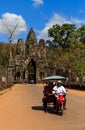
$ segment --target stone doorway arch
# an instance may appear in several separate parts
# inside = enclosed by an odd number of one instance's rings
[[[28,83],[36,83],[36,64],[34,60],[35,59],[31,59],[31,60],[28,65]]]

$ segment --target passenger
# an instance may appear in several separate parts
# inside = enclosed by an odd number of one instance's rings
[[[51,92],[52,94],[52,85],[53,87],[52,82],[46,82],[46,86],[45,84],[44,89],[43,93],[44,91],[44,96],[48,96]]]
[[[53,83],[52,82],[49,82],[46,84],[46,86],[44,86],[44,91],[43,92],[44,93],[44,96],[42,101],[43,102],[44,110],[46,113],[47,103],[50,102],[52,98],[55,97],[53,96],[52,91],[53,90]],[[53,97],[52,97],[53,96]]]

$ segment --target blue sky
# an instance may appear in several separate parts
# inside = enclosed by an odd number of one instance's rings
[[[44,38],[45,40],[49,38],[48,37],[47,30],[55,24],[59,24],[61,25],[65,23],[71,23],[76,24],[77,27],[81,26],[85,24],[85,0],[2,0],[4,1],[0,1],[0,21],[5,18],[8,18],[9,25],[11,21],[11,20],[16,17],[18,18],[19,16],[18,25],[20,22],[20,27],[22,27],[23,26],[22,32],[19,27],[19,35],[17,35],[16,40],[19,38],[22,38],[25,42],[26,38],[26,37],[31,27],[33,28],[36,34],[38,39]],[[0,41],[7,42],[8,42],[8,37],[6,32],[3,32],[4,28],[0,27]],[[17,16],[13,16],[14,13]],[[1,27],[1,23],[0,25]],[[21,25],[22,23],[22,26]]]

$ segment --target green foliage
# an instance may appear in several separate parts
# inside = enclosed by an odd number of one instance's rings
[[[77,31],[79,35],[79,41],[83,43],[84,45],[85,43],[85,25],[79,28],[78,29]]]
[[[58,25],[54,25],[53,27],[48,30],[48,36],[52,39],[54,39],[50,41],[49,39],[50,43],[51,43],[51,50],[53,47],[56,48],[54,52],[54,49],[53,49],[54,55],[57,55],[53,57],[56,57],[54,58],[56,63],[57,63],[59,67],[62,66],[60,67],[67,69],[65,70],[71,69],[73,71],[77,71],[76,76],[83,77],[85,76],[85,26],[79,27],[81,28],[75,28],[77,27],[73,24],[63,24],[62,26]],[[54,43],[56,43],[55,46],[54,45]]]
[[[75,25],[73,24],[64,24],[61,26],[57,24],[56,25],[52,25],[54,26],[48,30],[48,36],[51,38],[53,38],[53,41],[51,42],[55,43],[56,41],[56,45],[57,45],[61,46],[65,48],[69,43],[70,45],[70,38],[72,42],[72,36],[76,29]]]

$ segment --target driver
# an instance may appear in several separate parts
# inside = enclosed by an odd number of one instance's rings
[[[59,80],[57,81],[57,85],[54,86],[53,89],[52,93],[55,95],[54,104],[54,108],[56,108],[56,97],[60,96],[59,95],[59,94],[63,94],[65,98],[66,94],[66,90],[64,86],[63,87],[62,82],[63,81]],[[64,108],[65,110],[66,102],[66,97],[65,100]]]

